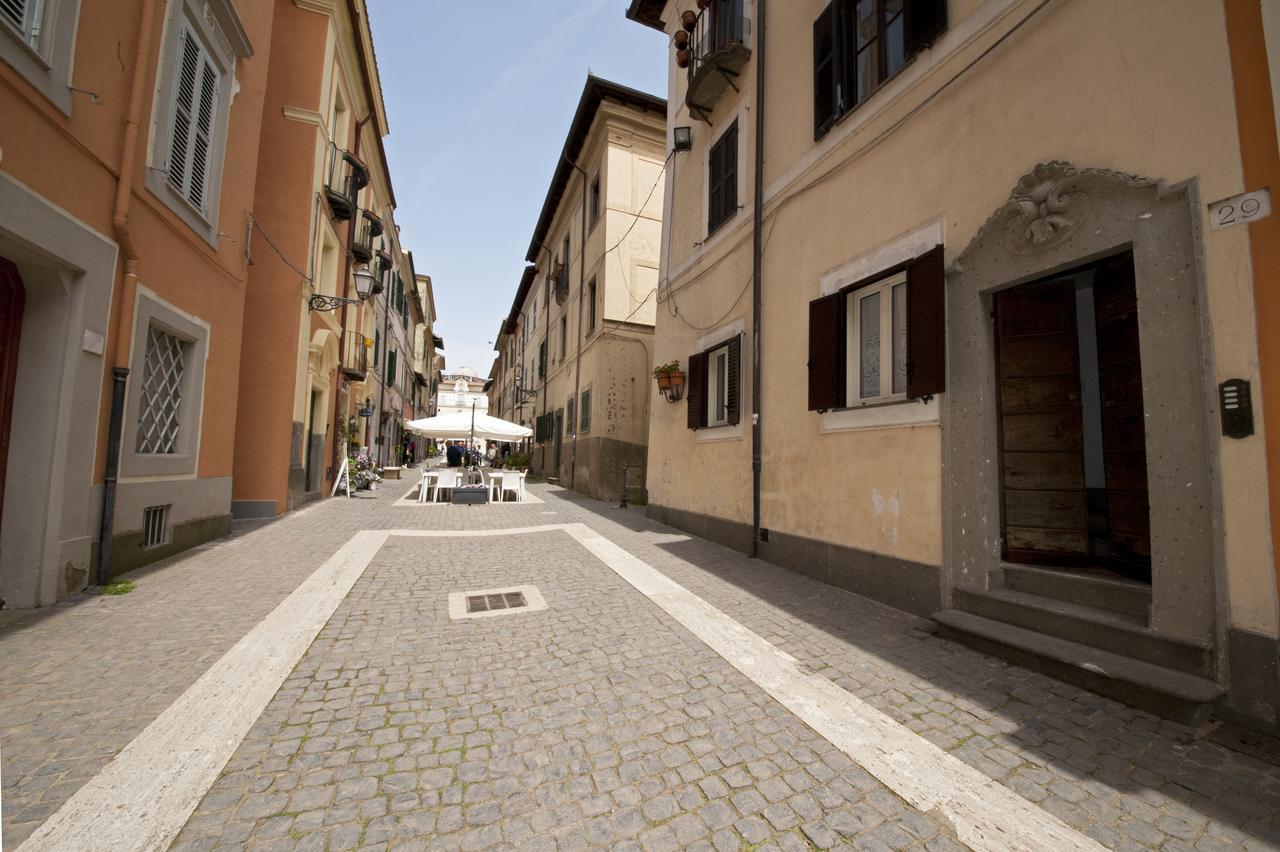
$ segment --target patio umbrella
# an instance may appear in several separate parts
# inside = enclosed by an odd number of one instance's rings
[[[406,428],[415,433],[428,437],[453,440],[476,438],[498,441],[516,441],[532,435],[532,430],[518,424],[485,414],[479,413],[471,414],[458,412],[406,422]]]

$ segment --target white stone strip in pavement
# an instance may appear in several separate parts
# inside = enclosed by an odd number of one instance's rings
[[[28,838],[21,850],[108,850],[115,852],[164,849],[169,846],[268,703],[387,539],[388,531],[361,531],[344,545],[247,634]]]
[[[564,527],[569,534],[623,578],[780,703],[916,809],[935,815],[952,826],[958,839],[972,849],[1017,852],[1028,850],[1099,850],[1103,847],[1057,818],[929,742],[824,677],[804,669],[797,660],[587,526],[573,523]]]

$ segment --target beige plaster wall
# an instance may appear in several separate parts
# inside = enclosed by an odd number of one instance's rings
[[[941,561],[941,431],[935,424],[823,434],[819,415],[806,411],[807,303],[818,296],[822,275],[928,223],[940,221],[949,263],[1036,162],[1056,159],[1178,181],[1196,179],[1206,203],[1243,190],[1221,4],[1178,0],[1176,15],[1162,0],[1083,0],[1050,4],[930,104],[923,101],[1032,11],[1032,0],[952,0],[948,34],[816,144],[812,132],[811,25],[824,3],[807,0],[770,19],[764,277],[764,526],[936,565]],[[750,314],[750,291],[726,314],[749,279],[750,230],[742,213],[705,241],[705,149],[732,117],[752,114],[754,59],[741,75],[748,88],[737,102],[722,99],[711,119],[717,132],[690,118],[682,106],[684,73],[672,68],[671,123],[695,126],[695,149],[676,158],[670,207],[672,309],[658,311],[656,359],[678,358],[685,363],[704,327]],[[750,523],[749,442],[709,443],[685,428],[683,405],[654,411],[651,430],[651,501]],[[1266,489],[1261,440],[1219,441],[1228,582],[1235,624],[1274,631],[1276,617],[1265,501],[1251,498]],[[1213,378],[1258,379],[1246,232],[1237,229],[1209,232],[1206,219],[1204,240]],[[739,161],[750,172],[751,128],[745,123]]]

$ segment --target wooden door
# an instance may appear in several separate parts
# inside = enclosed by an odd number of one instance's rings
[[[10,430],[13,402],[19,355],[19,343],[25,296],[24,289],[17,269],[9,260],[0,257],[0,513],[3,508],[5,479],[7,474],[7,462],[10,446]]]
[[[1081,566],[1087,562],[1088,541],[1079,356],[1074,280],[1070,279],[1021,286],[998,294],[995,301],[1002,512],[1005,558],[1013,561]]]
[[[1093,285],[1096,314],[1104,464],[1106,477],[1107,567],[1149,581],[1151,559],[1150,528],[1142,373],[1139,346],[1136,285],[1131,254],[1123,254],[1098,266]]]

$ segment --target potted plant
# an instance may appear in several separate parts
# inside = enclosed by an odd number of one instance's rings
[[[678,361],[672,361],[654,368],[653,373],[656,379],[660,391],[666,391],[676,385],[684,385],[685,373],[680,370],[680,365]]]

